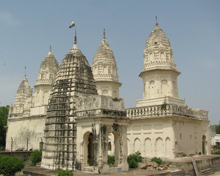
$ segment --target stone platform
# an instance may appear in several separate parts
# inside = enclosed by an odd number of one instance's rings
[[[182,176],[189,175],[191,176],[195,174],[192,162],[192,159],[196,161],[197,167],[198,170],[200,175],[204,171],[208,169],[212,170],[209,175],[216,176],[220,176],[220,157],[219,155],[215,155],[203,156],[199,155],[201,156],[190,157],[178,158],[170,160],[164,160],[164,162],[170,166],[168,170],[162,171],[151,170],[133,169],[127,172],[121,172],[105,174],[102,175],[108,176],[112,175],[137,176],[156,176],[154,175],[161,176]],[[55,170],[50,170],[38,167],[26,167],[23,171],[24,174],[30,174],[33,176],[54,176],[56,172]],[[93,173],[89,172],[74,171],[74,176],[88,175],[92,175],[97,176],[102,174]]]

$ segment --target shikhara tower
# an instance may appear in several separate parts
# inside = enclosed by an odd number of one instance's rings
[[[45,126],[45,143],[43,151],[42,163],[42,167],[51,168],[53,169],[58,168],[72,168],[76,161],[76,134],[75,111],[77,98],[82,95],[97,95],[97,91],[94,82],[91,69],[88,62],[86,58],[82,53],[80,49],[78,49],[77,42],[75,36],[75,42],[72,49],[71,48],[64,58],[59,68],[49,101],[46,121]]]
[[[174,62],[174,57],[170,42],[168,38],[161,28],[160,28],[158,23],[156,23],[155,27],[151,33],[146,41],[144,52],[144,63],[143,70],[139,75],[143,81],[143,100],[137,100],[137,107],[148,105],[156,105],[166,103],[174,103],[179,105],[183,105],[185,104],[184,100],[179,99],[178,93],[178,89],[177,78],[181,73],[176,69],[176,65]]]
[[[208,111],[190,108],[186,105],[184,100],[179,99],[178,94],[177,78],[181,73],[177,71],[174,59],[173,52],[168,38],[157,22],[155,27],[147,39],[144,51],[144,61],[143,70],[139,75],[143,81],[143,100],[136,100],[136,107],[127,109],[127,117],[131,119],[131,124],[128,128],[128,154],[138,151],[142,153],[142,156],[149,157],[158,157],[173,158],[185,155],[193,155],[201,153],[206,154],[210,153],[209,142],[209,130]]]
[[[107,163],[107,145],[109,133],[113,133],[115,137],[115,142],[117,146],[115,149],[115,165],[124,171],[128,171],[127,156],[127,145],[126,141],[127,137],[127,120],[122,99],[115,99],[111,97],[98,95],[91,68],[86,58],[78,48],[75,35],[75,43],[70,51],[65,56],[59,68],[49,101],[45,127],[45,141],[43,149],[42,164],[40,166],[51,169],[85,169],[85,167],[92,166],[95,172],[108,173],[109,171],[109,166]]]
[[[119,89],[121,85],[119,81],[117,64],[116,63],[114,55],[112,50],[107,42],[105,34],[105,29],[103,32],[103,39],[94,56],[93,60],[92,69],[96,86],[97,86],[97,90],[99,95],[104,95],[119,98]]]
[[[52,52],[51,48],[50,46],[50,50],[44,59],[41,63],[38,73],[37,80],[35,86],[35,90],[33,98],[33,107],[31,110],[31,115],[45,115],[47,111],[48,101],[51,91],[52,88],[55,82],[55,80],[59,66],[59,65],[55,57]]]

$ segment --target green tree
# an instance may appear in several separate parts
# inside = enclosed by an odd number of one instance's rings
[[[218,125],[216,125],[216,133],[219,134],[220,134],[220,124]]]
[[[9,107],[8,105],[6,106],[1,106],[0,109],[0,151],[5,149],[6,135],[7,118],[8,118]]]
[[[21,171],[24,167],[24,162],[19,159],[15,157],[1,156],[0,157],[0,174],[4,175],[5,176],[14,176],[16,172]]]

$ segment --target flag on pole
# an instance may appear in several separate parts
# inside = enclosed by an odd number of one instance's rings
[[[71,28],[75,27],[75,23],[74,20],[73,20],[70,25],[69,28]]]

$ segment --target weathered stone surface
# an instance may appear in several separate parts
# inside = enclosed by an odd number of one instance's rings
[[[93,60],[92,69],[97,89],[99,95],[103,95],[120,98],[119,97],[119,87],[122,85],[119,81],[117,64],[116,63],[114,55],[112,50],[107,42],[105,35],[105,30],[103,34],[103,39],[94,56]]]

